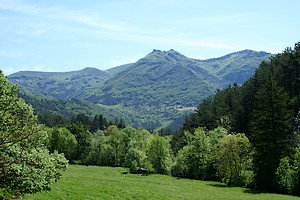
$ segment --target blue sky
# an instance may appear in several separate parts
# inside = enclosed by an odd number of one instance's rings
[[[6,76],[20,70],[43,71],[70,71],[77,70],[87,67],[95,67],[103,70],[123,64],[134,62],[148,54],[154,49],[166,50],[173,49],[191,58],[203,59],[217,57],[236,51],[247,49],[279,53],[287,47],[293,47],[295,43],[299,41],[300,31],[300,1],[296,0],[285,1],[277,0],[256,0],[246,1],[236,0],[220,1],[184,0],[89,0],[85,1],[77,0],[0,0],[0,68]]]

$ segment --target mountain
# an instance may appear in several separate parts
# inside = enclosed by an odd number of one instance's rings
[[[105,82],[102,88],[102,91],[99,96],[94,96],[94,99],[88,98],[95,103],[100,103],[106,105],[115,105],[120,104],[126,107],[140,108],[145,109],[153,107],[158,108],[163,108],[173,106],[193,106],[202,99],[212,94],[218,87],[218,78],[205,69],[197,66],[197,61],[186,57],[173,50],[165,52],[165,51],[154,50],[153,52],[124,70]]]
[[[213,70],[220,79],[220,86],[227,87],[229,84],[236,83],[240,85],[242,84],[252,76],[257,68],[260,62],[269,58],[271,54],[262,51],[258,52],[250,50],[245,50],[233,53],[232,53],[222,57],[205,60],[202,61],[207,64],[210,68],[212,72]]]
[[[10,81],[19,85],[22,91],[26,93],[31,94],[37,96],[50,97],[62,99],[75,98],[81,99],[86,91],[87,91],[95,86],[96,87],[100,85],[103,81],[111,77],[109,74],[98,69],[94,68],[86,68],[78,71],[66,72],[46,72],[24,71],[18,72],[13,74],[8,77]]]
[[[62,73],[32,72],[19,72],[9,76],[10,81],[14,83],[18,83],[21,89],[27,94],[69,100],[76,98],[84,102],[89,102],[99,107],[112,108],[116,110],[117,118],[121,115],[126,122],[136,127],[141,127],[152,129],[167,127],[170,125],[174,128],[179,127],[185,115],[206,98],[214,93],[218,89],[226,87],[230,84],[236,83],[241,84],[253,75],[260,62],[269,58],[271,54],[264,52],[259,52],[247,50],[237,52],[218,58],[203,60],[189,58],[172,49],[167,51],[154,50],[146,56],[135,63],[124,65],[104,71],[92,68],[87,68],[79,71]]]
[[[125,64],[120,66],[114,67],[110,69],[105,70],[105,72],[113,76],[117,74],[122,71],[123,71],[132,65],[134,63],[129,63],[131,64]]]
[[[271,54],[264,52],[258,52],[246,50],[230,54],[220,58],[204,60],[198,60],[189,58],[171,49],[167,51],[153,50],[153,52],[136,62],[106,81],[97,95],[88,96],[86,100],[96,103],[100,103],[106,105],[122,105],[125,107],[156,107],[181,106],[186,107],[195,106],[205,98],[214,93],[216,89],[224,87],[234,83],[241,84],[245,82],[255,71],[260,62],[268,58]]]

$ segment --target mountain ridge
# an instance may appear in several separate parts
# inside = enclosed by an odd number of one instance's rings
[[[253,74],[260,62],[269,58],[271,54],[264,52],[260,52],[249,50],[245,50],[233,53],[217,58],[201,60],[197,59],[189,58],[172,49],[164,51],[154,49],[154,50],[136,62],[119,66],[108,70],[102,71],[96,68],[85,68],[81,70],[71,72],[47,74],[47,79],[43,73],[22,72],[10,75],[9,78],[12,83],[18,83],[23,92],[39,96],[62,99],[66,100],[76,98],[100,106],[115,107],[131,116],[131,119],[126,120],[136,127],[142,127],[150,129],[156,129],[160,127],[166,127],[171,124],[176,120],[180,119],[188,113],[181,110],[177,110],[178,107],[192,107],[196,106],[218,89],[226,87],[230,84],[236,83],[241,84],[247,80]]]

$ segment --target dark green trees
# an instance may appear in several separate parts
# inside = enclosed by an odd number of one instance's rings
[[[278,84],[276,79],[274,70],[276,70],[272,64],[272,62],[268,63],[262,63],[260,68],[257,72],[255,77],[256,91],[254,98],[254,108],[252,114],[252,118],[250,122],[251,132],[251,139],[252,143],[255,148],[254,167],[255,165],[255,178],[258,189],[275,190],[275,173],[281,158],[289,153],[295,142],[291,124],[292,117],[292,113],[289,107],[289,97],[286,91],[280,86]]]
[[[199,126],[203,126],[212,129],[221,124],[224,126],[224,118],[228,129],[232,131],[245,133],[254,148],[254,176],[257,189],[272,191],[282,190],[283,187],[290,187],[281,180],[282,186],[279,187],[279,183],[275,176],[280,177],[280,174],[275,175],[279,165],[280,164],[280,172],[285,171],[282,169],[290,163],[294,158],[294,150],[299,144],[299,133],[295,129],[297,128],[294,119],[300,109],[300,43],[296,43],[294,49],[288,48],[281,53],[272,57],[267,61],[261,63],[254,76],[243,85],[230,87],[224,90],[217,91],[215,96],[210,97],[198,106],[197,112],[188,117],[185,122],[184,130],[193,130]],[[183,133],[177,141],[183,141],[184,135]],[[279,163],[282,158],[287,158],[282,160],[281,164]]]

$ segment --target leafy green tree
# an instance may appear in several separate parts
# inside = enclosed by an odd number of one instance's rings
[[[146,151],[146,153],[148,157],[149,162],[151,163],[153,168],[156,173],[164,174],[168,174],[166,173],[170,172],[171,163],[172,163],[170,151],[170,145],[168,140],[163,137],[156,135],[155,135],[153,139],[150,141]]]
[[[113,166],[114,164],[113,153],[113,149],[110,143],[109,142],[109,136],[101,135],[99,136],[93,136],[91,140],[91,147],[88,155],[85,160],[86,164],[104,166]]]
[[[91,134],[82,124],[72,123],[73,124],[69,124],[66,128],[70,131],[72,135],[74,135],[77,141],[77,146],[76,151],[74,156],[74,160],[83,161],[86,159],[89,153],[91,146]]]
[[[293,168],[294,174],[293,172],[294,184],[294,189],[293,193],[299,196],[300,196],[300,148],[298,148],[300,147],[296,148],[293,162]],[[299,114],[298,116],[300,117]],[[300,119],[299,117],[298,119]]]
[[[241,134],[230,134],[223,137],[220,141],[216,155],[216,166],[217,174],[222,180],[224,182],[229,185],[234,186],[246,186],[248,179],[247,175],[249,174],[251,175],[252,164],[251,145],[248,139],[245,135]]]
[[[131,147],[128,151],[125,158],[125,166],[128,167],[129,167],[131,173],[135,173],[139,168],[144,168],[150,171],[151,171],[151,167],[149,165],[145,151],[137,149],[138,148]]]
[[[193,146],[191,145],[187,145],[180,149],[176,157],[175,165],[172,168],[171,172],[173,176],[187,178],[194,178],[193,175],[192,173],[191,175],[190,164],[190,159],[194,159],[192,158],[194,157],[192,153],[193,151]]]
[[[187,177],[187,178],[202,179],[202,180],[211,177],[210,173],[213,160],[211,140],[207,132],[204,128],[197,128],[194,133],[193,139],[188,132],[184,134],[188,136],[190,142],[179,151],[176,158],[176,163],[172,169],[172,173],[174,176]]]
[[[0,70],[0,198],[7,198],[7,199],[19,197],[26,193],[36,193],[41,191],[50,189],[50,185],[57,181],[61,177],[60,170],[66,170],[67,166],[67,161],[62,155],[55,152],[53,154],[49,154],[49,152],[41,142],[44,141],[44,133],[38,125],[32,107],[26,104],[23,99],[18,97],[18,87],[15,85],[11,85]]]
[[[136,129],[129,127],[127,127],[121,130],[129,136],[128,146],[128,150],[125,157],[125,166],[130,168],[130,170],[133,174],[138,169],[143,168],[149,171],[153,171],[153,169],[151,163],[150,163],[146,154],[146,150],[149,143],[152,139],[154,136],[144,129]]]
[[[114,130],[109,137],[109,142],[112,147],[112,153],[115,167],[116,166],[123,166],[125,161],[125,157],[126,153],[127,153],[129,140],[128,135],[121,130],[117,127],[115,127],[111,129]]]
[[[77,141],[75,137],[67,128],[63,127],[61,128],[56,128],[48,129],[49,135],[49,148],[50,152],[58,151],[60,153],[64,153],[65,157],[69,160],[72,160],[76,151],[77,145]]]
[[[207,131],[207,133],[206,134],[209,139],[210,148],[210,152],[209,152],[211,156],[209,164],[207,167],[207,174],[206,179],[211,180],[215,180],[217,179],[216,174],[217,173],[216,170],[216,154],[218,153],[218,149],[220,145],[220,140],[224,138],[229,132],[228,130],[220,126],[212,130]]]
[[[289,158],[287,157],[286,157],[282,159],[281,160],[276,172],[276,183],[277,181],[279,191],[285,193],[292,194],[294,189],[294,172],[289,162]]]
[[[212,157],[211,150],[210,139],[207,135],[205,130],[200,128],[196,128],[194,135],[195,134],[194,140],[191,142],[192,148],[192,153],[193,157],[190,161],[190,170],[189,174],[191,174],[194,178],[203,180],[207,178],[209,175],[207,174],[210,164],[211,166]]]
[[[292,159],[288,157],[288,156],[281,159],[278,167],[276,173],[276,180],[277,186],[279,191],[283,193],[290,194],[300,195],[300,191],[299,187],[300,183],[300,151],[299,147],[295,149],[295,154],[289,156],[294,158]]]

